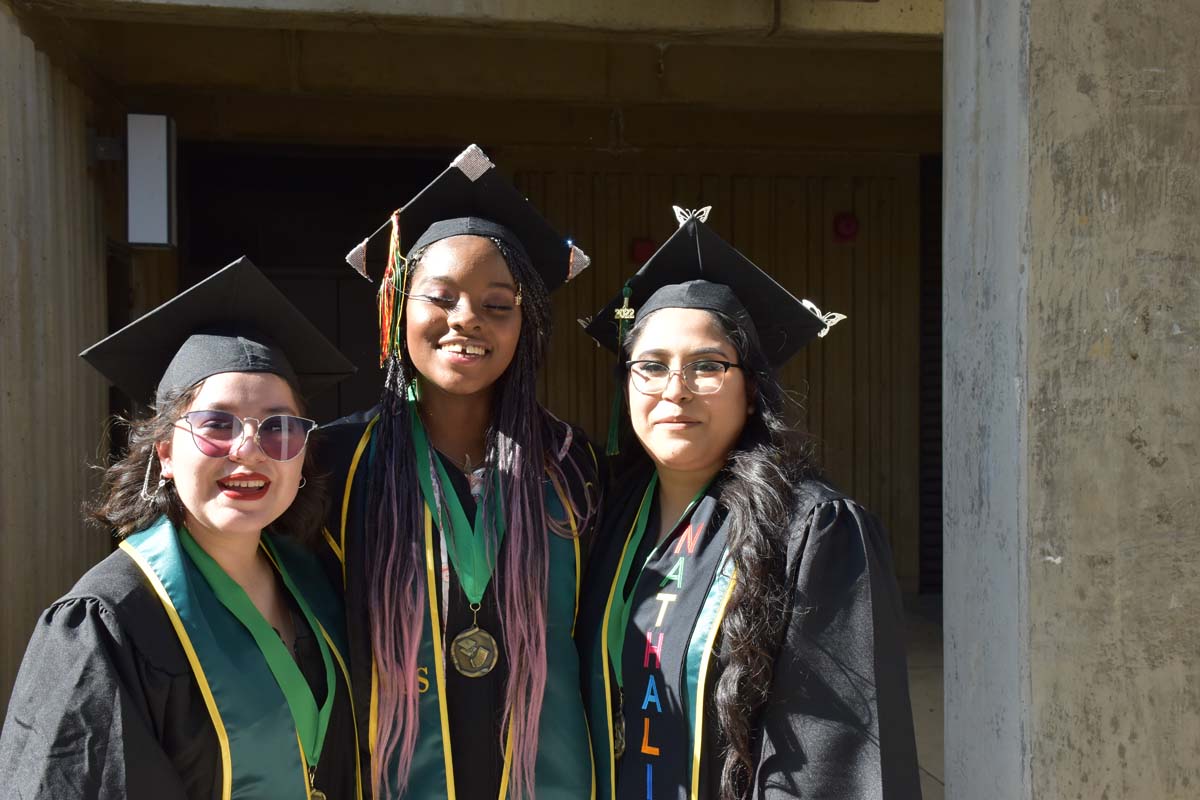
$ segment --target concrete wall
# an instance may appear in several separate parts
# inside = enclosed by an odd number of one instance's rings
[[[111,545],[103,533],[83,526],[79,504],[94,484],[88,463],[96,463],[108,401],[106,383],[75,355],[105,332],[105,247],[97,182],[88,158],[88,99],[26,36],[8,4],[0,0],[0,588],[0,708],[4,707],[29,634],[39,613],[88,567],[108,552]]]
[[[946,778],[947,796],[959,800],[1004,800],[1028,797],[1027,752],[1024,739],[1028,703],[1026,581],[1026,385],[1027,339],[1026,326],[1029,259],[1027,65],[1021,4],[952,2],[947,8],[945,50],[943,362],[943,556]]]
[[[1200,785],[1200,630],[1200,495],[1200,349],[1200,80],[1200,8],[1184,3],[1025,0],[1012,4],[952,3],[947,7],[946,68],[946,586],[947,791],[954,798],[1194,798]]]
[[[56,0],[57,13],[142,20],[170,16],[175,22],[212,22],[220,20],[242,24],[266,24],[285,16],[309,26],[359,28],[393,28],[420,25],[534,29],[587,33],[602,32],[661,36],[771,38],[806,37],[903,37],[917,42],[938,40],[942,32],[943,0],[906,0],[902,2],[827,0],[694,0],[685,4],[636,0],[458,0],[344,0],[335,3],[330,0]]]
[[[1067,5],[1038,0],[1030,10],[1030,212],[1033,234],[1029,300],[1029,507],[1030,651],[1033,796],[1037,797],[1196,798],[1200,793],[1200,348],[1200,5],[1167,0],[1127,3],[1084,0]]]

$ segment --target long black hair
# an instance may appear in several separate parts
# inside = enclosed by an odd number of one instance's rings
[[[788,421],[789,406],[798,407],[784,391],[749,322],[720,312],[707,311],[718,323],[734,349],[747,381],[747,401],[752,410],[711,489],[728,524],[728,546],[737,577],[721,628],[723,640],[719,655],[722,671],[714,690],[714,702],[720,733],[725,742],[719,792],[721,800],[733,800],[749,796],[755,766],[753,752],[757,723],[769,694],[789,603],[786,580],[786,531],[790,530],[800,482],[817,474],[811,438]],[[627,354],[638,339],[652,313],[637,321],[623,343]],[[649,456],[634,442],[622,447],[626,459],[645,461]]]

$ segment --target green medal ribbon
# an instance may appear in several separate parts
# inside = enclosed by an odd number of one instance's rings
[[[330,719],[336,688],[332,659],[319,625],[303,595],[295,586],[268,538],[264,537],[262,541],[272,558],[286,587],[294,598],[318,643],[324,665],[327,689],[324,703],[319,710],[309,684],[278,635],[251,601],[246,593],[194,539],[182,526],[179,530],[179,540],[186,553],[209,584],[218,600],[236,617],[252,636],[261,651],[289,706],[310,770],[314,769],[321,754]]]
[[[623,688],[623,652],[630,616],[637,589],[636,582],[626,597],[625,588],[634,559],[644,537],[649,517],[653,493],[657,486],[658,476],[656,471],[648,484],[619,570],[613,600],[617,625],[610,624],[606,634],[608,638],[608,650],[618,686]],[[711,481],[701,488],[689,503],[672,528],[676,528],[687,518],[709,487]],[[658,555],[663,543],[660,542],[648,555],[638,572],[638,581],[648,563]]]
[[[489,554],[484,530],[486,515],[485,502],[477,503],[474,525],[468,523],[465,511],[440,459],[433,459],[450,517],[449,531],[442,530],[447,539],[449,555],[468,601],[477,609],[495,569],[495,553]],[[428,438],[417,412],[415,400],[410,393],[410,408],[419,479],[426,504],[432,508],[436,501],[432,483],[430,449]],[[492,521],[497,532],[496,543],[497,550],[505,534],[505,523],[499,508],[498,494]]]

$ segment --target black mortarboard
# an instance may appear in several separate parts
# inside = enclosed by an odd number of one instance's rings
[[[798,299],[704,224],[710,208],[692,212],[675,208],[680,227],[626,283],[622,291],[590,320],[583,323],[586,331],[600,344],[615,353],[619,352],[621,331],[619,313],[629,325],[654,310],[670,307],[697,308],[721,311],[748,323],[749,330],[755,332],[771,365],[779,367],[811,340],[825,335],[832,326],[846,317],[840,314],[823,314],[810,301]]]
[[[287,378],[309,396],[355,372],[355,368],[252,262],[243,257],[83,351],[80,356],[138,402],[146,402],[153,396],[159,405],[172,391],[187,388],[212,375],[227,372],[270,372]]]
[[[496,168],[479,147],[471,144],[439,176],[347,255],[346,262],[369,280],[368,265],[382,273],[392,260],[387,232],[391,227],[397,241],[397,253],[406,256],[438,240],[457,235],[478,235],[501,240],[525,254],[544,281],[547,291],[552,291],[570,280],[589,265],[590,259],[570,240],[560,235]]]

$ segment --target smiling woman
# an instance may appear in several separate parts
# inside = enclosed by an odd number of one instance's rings
[[[15,796],[34,798],[231,798],[235,796],[362,797],[348,675],[344,667],[344,619],[338,596],[301,540],[315,537],[325,504],[319,482],[304,479],[313,473],[307,439],[315,423],[303,417],[303,396],[348,374],[353,368],[251,263],[243,258],[86,351],[83,356],[137,400],[154,399],[154,413],[130,424],[129,452],[107,470],[92,516],[121,539],[120,549],[88,572],[69,593],[45,611],[26,652],[0,738],[0,778]]]
[[[582,655],[589,668],[586,688],[600,799],[659,797],[724,800],[807,797],[920,798],[901,629],[900,603],[883,529],[864,509],[822,481],[802,434],[787,425],[785,397],[774,370],[840,319],[816,314],[707,228],[702,215],[681,213],[680,228],[587,327],[600,344],[627,357],[624,392],[633,439],[625,444],[618,480],[607,500],[577,630]]]
[[[323,461],[341,501],[330,516],[330,556],[344,580],[355,685],[370,713],[360,716],[360,740],[369,752],[375,796],[416,798],[590,797],[593,788],[578,662],[571,638],[582,572],[598,500],[598,466],[582,432],[556,418],[537,402],[537,375],[551,334],[550,293],[587,265],[586,255],[552,228],[474,145],[380,229],[391,233],[378,299],[384,384],[380,406],[323,429]],[[376,263],[370,236],[347,259],[363,274]]]
[[[514,358],[521,332],[522,313],[517,301],[517,287],[503,255],[491,238],[463,235],[439,240],[411,258],[420,267],[412,277],[408,295],[406,337],[407,350],[416,371],[425,378],[423,382],[428,397],[427,408],[441,408],[454,397],[463,398],[489,393]]]

